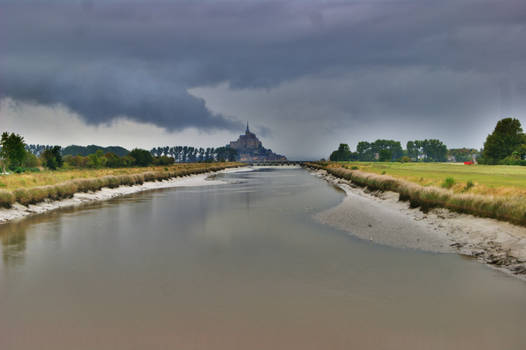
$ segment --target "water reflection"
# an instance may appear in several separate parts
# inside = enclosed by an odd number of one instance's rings
[[[0,231],[0,239],[2,246],[2,260],[4,265],[9,266],[13,264],[19,264],[23,263],[27,244],[26,239],[26,229],[28,224],[22,221],[23,222],[15,223],[8,225],[4,225]]]

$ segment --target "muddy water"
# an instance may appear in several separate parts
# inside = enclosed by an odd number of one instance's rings
[[[451,254],[434,254],[375,245],[315,222],[311,216],[340,202],[344,194],[300,169],[286,170],[268,170],[224,175],[231,183],[227,185],[148,192],[75,210],[64,210],[0,226],[1,255],[0,266],[0,349],[357,349],[526,349],[526,284],[469,259]]]

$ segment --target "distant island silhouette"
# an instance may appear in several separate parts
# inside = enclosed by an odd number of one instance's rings
[[[230,142],[229,147],[235,149],[238,153],[238,160],[242,162],[263,161],[286,161],[287,159],[285,156],[273,153],[271,149],[267,149],[263,147],[262,142],[258,139],[256,135],[250,131],[249,126],[247,121],[247,126],[244,135],[239,136],[238,140]]]

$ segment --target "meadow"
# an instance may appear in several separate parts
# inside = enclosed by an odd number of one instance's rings
[[[324,169],[334,176],[351,181],[356,185],[366,187],[371,190],[389,191],[398,192],[400,201],[408,201],[411,207],[419,207],[425,211],[437,207],[446,208],[457,212],[464,213],[506,221],[526,226],[526,168],[518,166],[502,166],[464,165],[448,163],[402,163],[338,162],[322,163],[308,163],[311,168]]]
[[[123,185],[128,186],[140,184],[149,181],[156,181],[220,170],[227,168],[239,166],[239,163],[186,163],[167,166],[103,169],[66,169],[54,171],[48,170],[31,173],[0,175],[0,207],[10,208],[15,202],[25,205],[38,203],[47,200],[58,200],[71,197],[78,192],[84,192],[97,191],[104,187],[114,188]]]
[[[515,196],[519,195],[526,196],[526,167],[518,166],[494,165],[465,165],[461,163],[435,163],[411,162],[407,163],[391,162],[337,162],[330,166],[341,166],[345,168],[360,170],[366,172],[384,175],[388,175],[424,186],[431,186],[442,187],[446,178],[451,178],[455,181],[451,188],[454,192],[461,193],[467,192],[486,195],[509,196]],[[466,191],[466,186],[470,181],[473,185]]]

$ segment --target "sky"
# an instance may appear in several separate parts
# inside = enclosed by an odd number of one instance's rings
[[[361,140],[394,139],[405,144],[408,140],[438,138],[451,147],[480,147],[499,119],[512,116],[526,123],[526,0],[398,0],[310,1],[134,0],[0,0],[0,130],[21,133],[29,143],[69,145],[78,144],[121,145],[128,148],[181,145],[216,147],[224,145],[243,133],[247,121],[266,147],[291,159],[318,159],[327,156],[342,142],[354,147]]]

